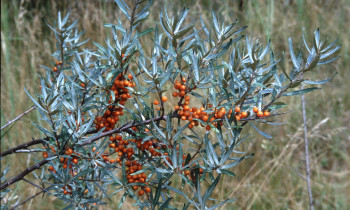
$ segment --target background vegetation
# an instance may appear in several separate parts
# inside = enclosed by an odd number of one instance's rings
[[[165,6],[171,11],[176,11],[188,6],[193,17],[200,15],[209,20],[212,8],[227,21],[237,18],[241,26],[248,25],[246,33],[266,42],[271,37],[274,50],[288,54],[287,39],[292,35],[294,42],[301,39],[303,27],[310,38],[313,31],[319,26],[322,36],[332,40],[338,37],[342,44],[341,53],[342,58],[331,64],[319,69],[317,74],[309,74],[319,80],[329,77],[335,72],[339,72],[337,76],[321,90],[306,95],[307,110],[312,171],[312,186],[316,209],[350,209],[350,203],[348,196],[350,192],[350,144],[349,124],[350,120],[349,67],[350,1],[309,0],[259,1],[184,0],[176,1],[165,0],[154,3],[150,18],[145,24],[153,25],[158,22],[159,10]],[[39,87],[37,72],[43,72],[39,65],[51,66],[55,60],[50,56],[55,48],[55,37],[42,20],[43,17],[52,23],[59,10],[64,12],[71,11],[73,17],[80,19],[80,28],[86,30],[86,37],[101,43],[108,34],[102,23],[116,23],[120,14],[116,5],[112,0],[88,1],[49,0],[45,1],[27,0],[8,1],[2,0],[1,5],[1,125],[31,107],[31,102],[23,90],[24,86],[32,93],[36,93]],[[235,168],[236,179],[227,177],[221,181],[217,196],[221,200],[227,197],[234,197],[238,200],[221,208],[224,209],[305,209],[308,205],[306,183],[303,178],[304,170],[304,155],[301,106],[300,97],[291,97],[288,108],[291,112],[281,118],[285,125],[268,127],[268,132],[274,136],[274,140],[267,140],[260,136],[251,136],[242,146],[242,150],[256,155]],[[1,150],[12,147],[33,137],[40,137],[39,133],[29,121],[39,121],[39,114],[35,111],[22,118],[1,140]],[[38,158],[33,155],[16,154],[15,158],[2,160],[2,167],[8,164],[12,166],[12,174],[23,169]],[[60,208],[64,206],[59,200],[46,196],[42,198],[37,198],[26,204],[23,208],[48,209]],[[15,187],[18,194],[22,199],[35,193],[37,189],[24,182],[19,182]],[[117,197],[100,209],[116,208],[119,201]],[[125,202],[123,208],[133,208],[130,203]],[[87,46],[94,47],[90,41]]]

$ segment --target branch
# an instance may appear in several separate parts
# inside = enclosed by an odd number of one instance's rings
[[[272,114],[271,115],[267,117],[263,117],[261,118],[255,115],[252,115],[251,117],[240,119],[240,121],[246,121],[245,123],[248,121],[260,119],[265,119],[280,115],[286,114],[290,112],[291,111],[287,111],[285,112],[284,112]]]
[[[129,32],[132,33],[132,29],[134,22],[135,18],[135,14],[137,6],[137,4],[138,4],[135,0],[134,5],[131,16],[130,24],[129,28]]]
[[[307,130],[307,125],[306,120],[307,122],[305,103],[305,98],[303,93],[302,95],[302,110],[304,129],[304,133],[305,151],[305,156],[306,174],[306,179],[308,192],[309,200],[310,210],[313,210],[314,208],[313,203],[313,199],[311,186],[310,173],[309,153],[308,141]],[[300,88],[303,89],[303,85],[302,83]]]
[[[20,206],[34,198],[44,192],[48,190],[47,189],[43,189],[43,190],[27,198],[27,199],[20,203],[13,206],[12,207],[11,209],[15,209]]]
[[[45,159],[26,169],[19,174],[14,178],[9,181],[5,182],[0,185],[0,190],[2,190],[15,183],[21,180],[27,175],[33,171],[37,169],[40,169],[41,167],[42,166],[49,162],[49,160]]]
[[[3,157],[14,153],[18,153],[18,150],[25,149],[27,149],[27,147],[37,144],[41,144],[45,143],[46,140],[48,140],[48,138],[43,138],[45,139],[41,139],[35,140],[21,144],[13,148],[9,149],[6,151],[0,154],[0,157]],[[97,132],[97,130],[95,129],[93,129],[89,131],[85,134],[92,134]],[[22,151],[20,152],[24,152],[26,151]],[[59,135],[58,137],[60,137]]]
[[[38,144],[42,144],[46,141],[43,139],[38,139],[40,140],[35,140],[21,144],[13,148],[9,149],[6,151],[0,154],[0,157],[3,157],[11,154],[16,153],[17,150],[23,149],[27,149],[27,147]]]
[[[117,133],[119,133],[131,128],[135,126],[143,125],[152,123],[152,121],[155,121],[166,120],[167,116],[160,116],[162,117],[158,117],[151,119],[147,120],[137,123],[131,122],[127,123],[120,127],[116,129],[110,130],[112,131],[105,132],[100,135],[89,139],[81,144],[80,145],[80,146],[84,146],[89,144],[92,142],[96,141],[101,138],[107,136]],[[178,117],[176,116],[172,116],[172,118],[174,117]]]
[[[15,118],[12,120],[8,121],[8,123],[1,127],[1,131],[2,130],[13,123],[21,118],[25,115],[32,111],[33,110],[37,108],[36,106],[32,106],[31,108],[19,115]]]

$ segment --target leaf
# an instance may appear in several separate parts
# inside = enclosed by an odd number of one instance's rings
[[[162,183],[162,179],[159,179],[158,185],[156,190],[155,195],[153,202],[152,201],[153,206],[156,206],[158,202],[161,192]]]
[[[194,55],[194,54],[193,52],[191,56],[192,60],[193,68],[196,82],[200,81],[199,80],[199,74],[198,61],[198,57]]]
[[[168,138],[170,138],[170,136],[172,132],[173,128],[172,127],[172,120],[171,116],[172,118],[172,114],[170,111],[167,116],[166,123],[166,129]]]
[[[122,197],[118,206],[118,209],[122,209],[121,208],[124,202],[127,195],[127,193],[125,192]]]
[[[220,170],[228,169],[236,166],[243,160],[247,157],[250,157],[248,156],[244,156],[235,161],[231,163],[224,165],[220,167]]]
[[[221,175],[220,173],[217,177],[206,192],[203,197],[203,203],[204,205],[214,190],[219,181],[221,177]]]
[[[289,44],[289,48],[292,61],[293,64],[296,69],[298,70],[300,69],[300,65],[296,57],[293,49],[292,40],[290,37],[288,40]]]
[[[166,139],[166,137],[162,130],[157,126],[153,119],[152,118],[152,122],[154,126],[160,135],[165,139]]]
[[[291,92],[289,92],[282,95],[284,96],[289,96],[298,95],[313,91],[320,88],[315,87],[310,87],[312,88],[308,88],[304,89]]]
[[[325,80],[317,81],[313,81],[307,80],[303,81],[303,83],[310,84],[324,84],[328,82],[332,79],[333,79],[333,78],[337,73],[337,71],[334,75],[329,78]]]
[[[335,57],[331,59],[323,61],[319,61],[317,65],[322,65],[330,63],[336,60],[342,56],[338,56],[336,57]]]
[[[181,128],[180,127],[180,131],[179,129],[175,135],[174,134],[173,140],[176,141],[179,136],[183,133],[184,129],[186,129],[191,122],[188,122],[186,125]]]
[[[183,29],[184,30],[179,31],[176,35],[175,33],[174,40],[177,39],[181,38],[182,37],[188,32],[193,29],[194,25],[193,23],[191,24]]]
[[[260,130],[254,125],[250,122],[248,123],[263,136],[266,138],[271,139],[273,139],[271,138],[273,137],[268,134]]]
[[[162,210],[168,207],[169,203],[172,198],[171,196],[170,198],[169,198],[160,206],[159,210]]]
[[[1,140],[11,129],[18,121],[15,121],[6,131],[1,134]]]
[[[228,202],[232,202],[236,200],[237,199],[228,199],[224,201],[209,208],[209,210],[213,210],[216,209],[224,204]]]
[[[235,177],[236,175],[232,172],[228,170],[222,169],[220,169],[223,174],[225,174]]]
[[[30,98],[37,106],[38,107],[45,112],[48,113],[38,102],[39,101],[37,101],[30,95],[28,91],[24,88],[25,91]]]
[[[118,6],[126,16],[130,21],[131,19],[131,17],[129,13],[130,11],[129,7],[127,6],[123,0],[115,0],[115,2],[116,2]]]
[[[150,28],[142,32],[137,34],[136,37],[137,38],[139,38],[155,30],[154,28]]]

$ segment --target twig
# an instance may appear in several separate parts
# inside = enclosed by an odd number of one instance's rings
[[[130,24],[129,28],[129,32],[132,33],[132,29],[134,22],[135,18],[135,14],[137,6],[138,3],[135,1],[134,0],[134,5],[131,16]]]
[[[166,120],[167,116],[163,116],[155,118],[140,122],[141,123],[137,123],[131,122],[127,123],[120,127],[116,129],[110,130],[112,131],[105,132],[98,136],[92,138],[86,141],[81,144],[80,145],[80,146],[84,146],[90,144],[90,143],[95,141],[103,137],[108,136],[115,133],[119,133],[126,130],[131,128],[135,126],[143,125],[152,123],[152,121],[155,121]],[[176,116],[171,116],[174,117]]]
[[[27,175],[33,171],[37,169],[40,169],[41,167],[42,166],[49,162],[49,160],[45,159],[26,169],[19,174],[15,177],[9,181],[2,183],[0,187],[0,190],[2,190],[15,183],[21,180]]]
[[[305,151],[305,155],[306,173],[306,179],[308,192],[309,200],[310,210],[313,210],[314,209],[314,205],[312,193],[310,176],[310,172],[309,153],[308,141],[307,132],[307,126],[306,122],[307,120],[306,115],[305,102],[305,98],[303,93],[302,96],[302,111],[304,127],[304,133]],[[303,85],[302,82],[300,88],[303,89]]]
[[[2,130],[13,123],[21,118],[25,115],[32,111],[33,110],[37,108],[35,105],[31,107],[31,108],[19,115],[15,118],[12,120],[8,121],[8,123],[1,127],[1,131]]]
[[[42,193],[46,191],[48,189],[43,189],[43,190],[29,197],[25,200],[20,203],[13,206],[12,206],[11,210],[16,209],[18,207],[31,200]]]
[[[13,148],[9,149],[6,151],[0,154],[0,157],[3,157],[11,154],[16,153],[16,151],[23,149],[25,149],[30,146],[38,144],[42,144],[46,141],[43,139],[38,139],[40,140],[35,140],[21,144]]]

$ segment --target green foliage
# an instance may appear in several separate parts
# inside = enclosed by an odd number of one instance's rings
[[[326,46],[326,41],[321,41],[319,30],[315,31],[312,47],[303,39],[302,46],[306,48],[306,52],[294,53],[291,37],[289,41],[290,53],[293,66],[289,71],[279,66],[284,59],[282,55],[274,53],[270,46],[270,41],[264,46],[252,37],[242,34],[246,27],[237,27],[237,21],[226,26],[213,11],[210,26],[206,26],[202,18],[199,25],[194,22],[184,25],[189,10],[185,9],[171,18],[165,8],[159,15],[159,25],[140,32],[136,29],[148,16],[153,1],[137,0],[131,8],[122,0],[115,0],[116,4],[130,22],[123,24],[119,19],[117,24],[105,24],[111,31],[111,38],[107,38],[104,44],[94,42],[96,50],[82,48],[88,40],[81,41],[84,34],[77,29],[77,21],[70,22],[69,13],[63,18],[58,13],[58,22],[54,25],[48,25],[54,32],[57,39],[57,51],[53,53],[53,57],[62,63],[56,65],[57,70],[43,66],[47,74],[41,76],[41,93],[33,97],[26,92],[39,111],[42,119],[50,128],[35,125],[46,137],[44,143],[47,165],[55,168],[38,179],[40,183],[48,186],[49,194],[63,200],[67,204],[67,208],[85,208],[92,205],[102,205],[117,193],[123,194],[119,208],[127,198],[132,198],[138,208],[163,209],[167,208],[175,209],[174,194],[184,197],[188,202],[183,204],[183,208],[214,209],[235,199],[228,199],[223,201],[215,200],[213,193],[222,176],[236,176],[231,170],[245,159],[253,156],[237,150],[237,146],[248,137],[239,136],[245,125],[250,125],[266,138],[273,138],[253,124],[262,123],[274,124],[273,116],[281,114],[279,109],[287,105],[279,100],[284,96],[300,95],[317,89],[315,86],[296,91],[291,90],[302,83],[309,84],[324,84],[334,77],[320,81],[303,80],[304,74],[314,71],[317,66],[330,63],[339,57],[334,55],[340,48],[336,41]],[[178,110],[169,110],[164,107],[163,95],[169,97],[178,79],[184,81],[186,96],[191,96],[198,109],[202,107],[209,120],[197,117],[185,122],[180,121],[182,116]],[[109,138],[117,135],[121,135],[123,140],[127,141],[134,154],[130,155],[119,155]],[[108,117],[108,112],[114,112],[115,108],[125,112],[113,126],[99,126],[99,116]],[[134,86],[123,87],[123,93],[128,93],[131,97],[128,102],[120,99],[120,95],[113,91],[116,80],[135,82]],[[131,182],[128,176],[142,175],[146,174],[146,180],[142,182]],[[258,117],[253,111],[253,107],[269,112],[269,116]],[[128,161],[135,161],[143,168],[131,171]],[[138,145],[152,142],[154,154]],[[239,111],[235,114],[235,107],[248,113],[247,117],[238,118]],[[184,96],[180,96],[177,105],[184,109]],[[116,157],[120,156],[121,161],[111,162],[105,156]],[[174,180],[181,180],[182,186],[173,185]],[[155,99],[161,101],[159,106],[150,103]],[[145,195],[140,195],[141,190],[152,189]],[[70,148],[75,154],[66,153]],[[219,112],[223,110],[224,114],[219,118]],[[196,128],[192,122],[203,127]],[[127,74],[131,74],[133,79],[128,79]],[[2,177],[2,184],[7,181]],[[146,52],[151,51],[149,58]],[[79,162],[72,164],[77,158]],[[67,163],[61,162],[62,157]]]

